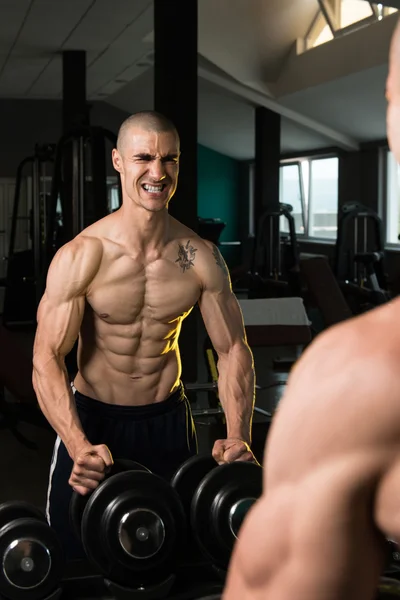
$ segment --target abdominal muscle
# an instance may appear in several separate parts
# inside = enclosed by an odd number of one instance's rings
[[[78,350],[78,372],[74,381],[75,388],[83,394],[106,403],[130,406],[146,405],[166,400],[180,385],[181,364],[177,340],[180,329],[180,322],[165,324],[149,319],[140,319],[131,324],[122,324],[108,323],[96,316],[85,321],[80,334]]]

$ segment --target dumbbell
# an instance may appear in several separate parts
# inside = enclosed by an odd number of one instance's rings
[[[229,464],[218,465],[211,455],[198,455],[187,459],[175,473],[171,480],[171,485],[178,493],[185,511],[187,522],[201,551],[207,559],[211,560],[213,564],[223,569],[227,569],[235,542],[243,521],[249,510],[262,493],[262,467],[254,463],[237,461]]]
[[[43,600],[56,591],[62,579],[64,568],[64,556],[62,547],[56,533],[48,524],[44,515],[38,508],[23,501],[9,501],[0,505],[0,597],[9,600]]]
[[[377,593],[374,600],[393,600],[400,597],[400,581],[394,578],[386,577],[381,577],[379,583]]]
[[[400,569],[400,549],[398,545],[394,541],[390,540],[386,540],[386,562],[384,572],[386,574],[399,573]]]
[[[80,496],[75,491],[71,499],[70,516],[74,530],[81,542],[88,559],[103,575],[107,580],[125,587],[132,588],[152,586],[168,578],[174,570],[180,548],[185,542],[185,526],[184,511],[178,494],[167,481],[152,473],[144,466],[131,461],[120,461],[116,460],[109,474],[93,492],[86,497]]]

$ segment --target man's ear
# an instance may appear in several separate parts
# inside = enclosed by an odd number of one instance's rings
[[[113,166],[116,171],[120,173],[122,172],[122,160],[121,156],[119,152],[115,147],[112,151],[112,160]]]

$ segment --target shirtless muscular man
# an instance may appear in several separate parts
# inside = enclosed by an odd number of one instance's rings
[[[217,247],[202,239],[168,214],[168,205],[177,187],[180,150],[179,136],[173,124],[160,114],[151,111],[134,114],[122,124],[112,156],[114,167],[121,177],[123,203],[120,209],[88,227],[58,251],[49,268],[45,291],[38,310],[33,362],[33,383],[41,409],[57,434],[50,473],[47,513],[49,522],[59,535],[69,558],[82,556],[83,552],[69,527],[68,510],[73,489],[83,495],[97,487],[115,458],[136,460],[161,476],[169,478],[182,462],[197,452],[196,434],[189,405],[181,381],[181,365],[178,342],[183,320],[198,302],[205,326],[219,358],[219,395],[226,416],[227,439],[215,441],[213,455],[218,463],[255,460],[250,448],[255,382],[253,356],[247,344],[240,307],[232,291],[227,267]],[[78,338],[78,372],[71,387],[64,360]]]
[[[327,330],[310,345],[291,373],[286,391],[269,433],[266,446],[263,495],[247,515],[232,557],[223,600],[369,600],[375,598],[385,561],[385,538],[400,542],[400,340],[397,330],[400,312],[400,298],[388,304]],[[389,145],[400,163],[400,23],[392,39],[387,94],[389,104],[387,118]]]

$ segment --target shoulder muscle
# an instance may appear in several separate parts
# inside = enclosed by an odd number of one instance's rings
[[[201,267],[202,280],[204,289],[216,292],[221,292],[231,290],[231,282],[228,268],[224,259],[220,251],[216,245],[206,240],[203,240],[204,250],[202,254]]]
[[[85,293],[90,285],[99,269],[102,259],[103,249],[101,241],[93,237],[79,236],[58,250],[50,266],[47,278],[46,287],[46,293],[47,299],[52,299],[58,302],[66,301],[74,297],[80,296]]]

